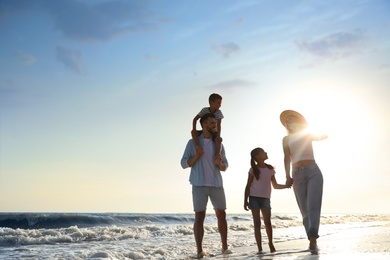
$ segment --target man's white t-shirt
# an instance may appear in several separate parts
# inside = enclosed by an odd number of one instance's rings
[[[204,153],[201,158],[204,169],[204,186],[215,186],[214,173],[215,168],[214,155],[214,144],[212,139],[206,139],[205,137],[204,142],[203,151]]]

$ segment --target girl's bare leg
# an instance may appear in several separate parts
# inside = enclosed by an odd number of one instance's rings
[[[261,228],[260,209],[251,209],[252,213],[254,225],[254,232],[257,245],[259,254],[261,251],[262,253],[262,245],[261,230]]]
[[[262,209],[261,211],[263,216],[264,223],[268,239],[268,242],[270,250],[271,253],[276,252],[276,250],[273,244],[273,232],[271,220],[271,210],[266,210]]]

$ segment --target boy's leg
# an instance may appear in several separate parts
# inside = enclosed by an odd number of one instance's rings
[[[202,131],[192,130],[191,133],[192,138],[195,144],[196,150],[196,151],[200,150],[203,151],[203,149],[201,148],[198,136],[202,133]]]
[[[222,138],[218,135],[217,135],[214,140],[216,145],[215,156],[215,158],[218,158],[219,154],[220,156],[221,148]]]

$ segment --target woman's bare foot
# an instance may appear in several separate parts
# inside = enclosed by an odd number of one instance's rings
[[[311,238],[310,239],[309,250],[317,250],[317,238],[313,237]]]
[[[270,252],[272,253],[276,252],[276,250],[272,242],[267,243],[269,244]]]

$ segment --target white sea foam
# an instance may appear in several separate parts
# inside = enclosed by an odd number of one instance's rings
[[[32,229],[0,227],[0,259],[17,259],[21,258],[28,259],[184,259],[195,252],[195,246],[193,234],[193,216],[183,214],[166,216],[162,215],[141,215],[136,219],[126,223],[122,218],[126,218],[126,214],[121,214],[121,220],[112,221],[119,215],[106,214],[110,221],[106,221],[103,214],[98,216],[101,222],[93,225],[73,225],[68,227],[54,228],[38,228]],[[390,223],[390,215],[324,215],[321,220],[320,235],[325,236],[336,233],[342,230],[380,226]],[[245,214],[237,215],[228,215],[229,234],[228,239],[229,245],[233,248],[237,248],[254,245],[252,216]],[[296,240],[306,237],[301,222],[300,215],[273,215],[274,243]],[[211,252],[220,252],[221,246],[216,220],[213,215],[209,215],[206,220],[204,242],[204,248]],[[268,240],[263,230],[264,244]],[[0,214],[0,220],[5,216]]]

